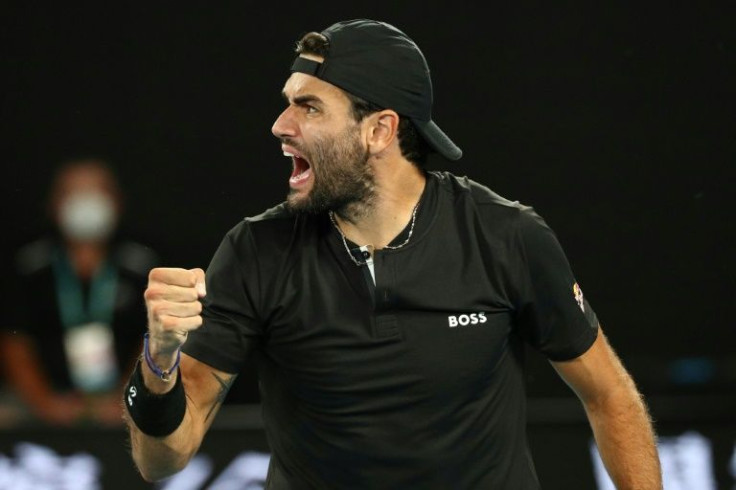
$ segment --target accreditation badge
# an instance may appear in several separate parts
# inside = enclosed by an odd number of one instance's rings
[[[64,343],[71,378],[73,383],[79,390],[90,393],[106,391],[115,388],[119,376],[114,348],[114,338],[112,328],[107,324],[100,322],[93,322],[66,329]]]

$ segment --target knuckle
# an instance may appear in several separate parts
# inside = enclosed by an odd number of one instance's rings
[[[194,272],[190,271],[189,272],[187,286],[193,288],[196,284],[197,280],[197,276]]]
[[[165,305],[164,305],[160,303],[157,303],[150,305],[149,310],[153,317],[158,319],[159,318],[163,318],[166,314],[166,310]]]
[[[153,286],[149,285],[147,289],[144,292],[144,298],[147,300],[153,300],[159,297],[160,295],[160,288]]]
[[[177,327],[179,322],[179,319],[175,317],[167,315],[163,315],[160,319],[161,324],[164,329],[172,329]]]

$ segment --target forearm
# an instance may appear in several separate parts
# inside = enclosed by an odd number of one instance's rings
[[[632,384],[610,393],[605,399],[587,403],[585,407],[602,460],[617,489],[658,490],[662,488],[661,471],[652,424],[645,403]]]
[[[60,422],[66,417],[70,422],[82,414],[82,400],[75,395],[58,393],[53,390],[43,370],[35,349],[31,341],[22,335],[7,337],[2,344],[2,352],[0,352],[0,358],[5,366],[9,381],[14,390],[36,415],[47,421]],[[67,415],[61,414],[65,411]]]
[[[3,363],[8,375],[8,379],[14,389],[18,392],[25,402],[34,407],[42,405],[50,399],[52,394],[49,384],[39,368],[39,362],[34,349],[29,340],[19,334],[15,336],[9,336],[0,344]]]
[[[30,364],[23,365],[15,363],[7,369],[10,382],[13,388],[20,396],[24,402],[36,412],[42,411],[43,407],[49,406],[53,400],[54,394],[49,384],[36,365]]]
[[[585,407],[603,462],[618,490],[660,490],[662,486],[660,465],[656,448],[654,431],[646,407],[632,379],[600,330],[597,338],[587,352],[572,360],[552,363],[557,371],[576,393]]]
[[[193,416],[195,408],[186,403],[186,407],[180,422],[173,414],[177,413],[177,407],[181,407],[175,399],[160,403],[161,398],[155,399],[152,406],[150,397],[147,401],[143,399],[143,391],[147,392],[146,396],[163,397],[176,390],[181,373],[177,371],[169,382],[164,382],[149,369],[145,362],[141,362],[140,369],[141,378],[135,377],[138,372],[134,371],[132,385],[138,385],[135,391],[126,393],[126,421],[129,428],[133,459],[142,475],[147,481],[155,481],[169,476],[183,469],[196,451],[202,438],[202,431],[196,422],[197,418]],[[145,423],[139,428],[130,412],[135,403],[139,413],[143,410],[144,419],[148,418],[146,410],[163,415],[166,421],[171,420],[171,432],[166,435],[150,434],[151,430]],[[169,420],[169,413],[173,418]]]
[[[178,429],[170,435],[162,438],[147,435],[140,431],[126,415],[126,421],[129,428],[133,459],[144,479],[150,482],[160,480],[180,471],[184,468],[197,450],[197,446],[189,442],[197,438],[193,435],[193,426],[191,416],[187,413]]]
[[[209,366],[181,353],[181,348],[191,331],[202,326],[202,303],[198,300],[206,295],[204,271],[200,269],[157,268],[150,272],[148,286],[144,294],[148,316],[148,332],[143,348],[144,360],[134,372],[125,395],[133,458],[143,477],[148,481],[160,480],[182,470],[197,451],[231,383],[235,376],[215,370]]]

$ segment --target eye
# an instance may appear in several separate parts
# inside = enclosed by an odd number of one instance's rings
[[[305,105],[305,112],[308,114],[314,114],[319,112],[317,108],[313,106],[309,105]]]

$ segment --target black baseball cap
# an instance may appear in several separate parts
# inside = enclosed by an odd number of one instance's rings
[[[355,19],[336,23],[321,32],[329,41],[329,47],[322,63],[298,56],[292,65],[291,71],[309,74],[334,85],[352,94],[384,108],[389,108],[410,119],[418,131],[432,149],[450,160],[457,160],[462,157],[462,152],[431,118],[433,94],[430,72],[425,58],[418,46],[404,32],[387,23],[368,19]]]

